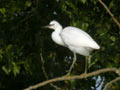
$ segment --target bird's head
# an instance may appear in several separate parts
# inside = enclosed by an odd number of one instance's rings
[[[43,28],[47,28],[56,30],[57,29],[61,29],[62,27],[56,20],[52,20],[54,21],[51,21],[49,25],[44,26]]]

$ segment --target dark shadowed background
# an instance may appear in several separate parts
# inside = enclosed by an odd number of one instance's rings
[[[50,21],[55,20],[59,21],[62,25],[64,27],[71,25],[82,29],[91,35],[94,39],[102,48],[98,51],[93,51],[90,56],[91,60],[91,64],[89,66],[88,73],[102,68],[111,67],[120,67],[120,30],[109,15],[101,4],[96,0],[0,0],[0,90],[21,90],[31,85],[33,85],[46,80],[46,78],[43,72],[43,64],[41,60],[40,54],[42,54],[42,58],[44,59],[44,67],[49,79],[64,75],[66,74],[72,62],[73,55],[71,51],[64,47],[60,46],[56,44],[52,41],[51,36],[52,30],[40,28],[43,26],[49,24]],[[117,75],[113,73],[105,73],[98,76],[91,77],[87,79],[79,80],[72,80],[65,82],[59,82],[53,83],[56,85],[67,90],[96,90],[103,82],[102,88],[109,81],[115,78]],[[108,7],[114,15],[117,20],[120,20],[120,9],[119,0],[103,0]],[[72,74],[80,74],[84,72],[85,57],[77,54],[78,60],[73,69]],[[111,90],[120,90],[120,80],[112,85]],[[49,85],[39,88],[36,90],[52,90],[56,89]],[[99,80],[98,85],[96,82],[97,78]]]

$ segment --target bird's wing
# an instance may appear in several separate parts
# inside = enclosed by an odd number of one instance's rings
[[[85,32],[77,28],[73,27],[68,27],[64,28],[60,35],[61,35],[61,37],[64,42],[67,46],[71,46],[82,47],[88,47],[96,49],[99,49],[99,45]]]

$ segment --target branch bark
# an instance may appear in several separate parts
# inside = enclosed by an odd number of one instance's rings
[[[80,74],[82,75],[67,76],[64,76],[55,78],[45,81],[42,82],[35,85],[29,87],[23,90],[29,90],[36,89],[36,88],[44,86],[50,83],[61,81],[63,81],[75,79],[84,79],[85,78],[84,74]],[[120,70],[116,68],[103,68],[105,69],[101,69],[90,73],[87,73],[86,78],[89,77],[91,77],[102,73],[109,72],[114,72],[119,75],[120,75]]]
[[[120,23],[116,20],[114,16],[109,9],[102,0],[98,0],[101,5],[105,8],[108,13],[112,18],[113,20],[118,26],[120,29]]]
[[[41,60],[43,73],[46,79],[48,80],[49,79],[46,71],[44,65],[44,60],[41,52],[40,54]],[[62,89],[58,87],[52,83],[49,84],[57,90],[61,90]]]
[[[109,87],[111,86],[112,83],[117,82],[118,80],[120,80],[120,77],[118,77],[113,80],[107,83],[105,86],[103,90],[109,90]],[[109,87],[108,86],[109,86]],[[108,88],[108,89],[107,88]]]

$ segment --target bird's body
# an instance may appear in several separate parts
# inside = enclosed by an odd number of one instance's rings
[[[98,44],[91,38],[89,34],[88,34],[82,30],[75,27],[70,26],[66,27],[63,29],[61,25],[57,22],[55,21],[51,21],[54,23],[56,23],[56,27],[54,32],[52,32],[52,40],[56,43],[62,46],[68,47],[72,52],[80,54],[80,55],[89,56],[90,52],[94,49],[98,49],[100,48]]]
[[[89,56],[92,50],[95,49],[99,49],[100,47],[92,38],[91,36],[82,30],[78,28],[70,26],[66,27],[63,29],[62,26],[56,21],[54,20],[50,22],[49,26],[47,26],[48,28],[56,30],[54,32],[53,30],[51,37],[52,35],[52,40],[56,43],[62,46],[64,46],[70,49],[74,54],[75,59],[74,60],[72,65],[73,67],[73,65],[76,60],[75,60],[76,58],[75,53],[77,53],[84,56]],[[69,71],[71,71],[72,68],[71,67]]]
[[[89,56],[90,52],[94,49],[99,49],[100,48],[98,44],[85,32],[75,27],[73,27],[69,26],[69,27],[64,28],[60,35],[62,39],[65,44],[66,45],[67,45],[70,50],[74,52],[85,56]]]

